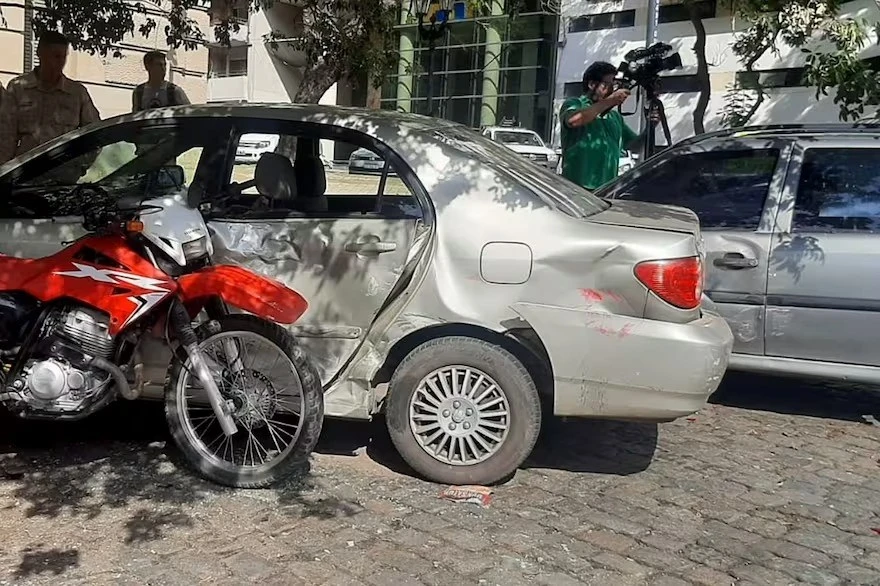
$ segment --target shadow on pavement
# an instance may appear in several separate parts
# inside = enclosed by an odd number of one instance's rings
[[[70,423],[20,421],[2,413],[3,425],[0,434],[0,456],[18,454],[17,463],[28,474],[36,474],[47,481],[40,486],[23,486],[17,493],[31,504],[31,514],[53,516],[66,507],[87,514],[98,514],[98,509],[84,504],[88,491],[78,493],[77,486],[93,478],[99,468],[105,475],[106,501],[94,505],[124,506],[131,499],[149,496],[157,488],[184,501],[194,489],[216,491],[226,490],[194,477],[188,470],[175,470],[169,460],[180,466],[166,426],[161,405],[146,402],[137,404],[118,403],[85,421]],[[545,426],[534,450],[523,467],[622,475],[640,472],[650,464],[657,442],[657,426],[653,424],[551,419]],[[382,417],[376,417],[372,422],[327,420],[316,451],[321,454],[351,456],[364,452],[376,463],[400,474],[414,475],[394,448]],[[150,531],[143,528],[145,521],[142,516],[132,519],[132,540],[144,540]],[[173,525],[185,524],[185,520],[166,515],[162,519]],[[54,491],[60,487],[62,499]]]
[[[59,576],[68,570],[77,567],[80,562],[80,552],[74,548],[63,549],[55,548],[40,548],[32,547],[25,548],[22,552],[20,564],[14,575],[16,579],[24,579],[44,574]]]
[[[169,460],[169,449],[164,443],[168,435],[160,405],[119,403],[84,421],[67,423],[20,421],[3,412],[0,433],[0,476],[16,481],[11,494],[22,502],[27,517],[57,517],[63,514],[93,519],[107,508],[123,508],[140,501],[179,505],[196,502],[204,497],[205,492],[218,490],[214,486],[191,475],[181,475]],[[139,529],[135,520],[129,541],[136,541],[149,532]]]
[[[729,372],[716,393],[711,397],[710,402],[726,406],[791,415],[798,415],[840,420],[864,422],[863,416],[870,415],[880,419],[880,395],[875,388],[853,383],[824,381]]]
[[[524,463],[523,468],[564,470],[569,472],[627,475],[645,470],[649,465],[656,449],[658,433],[657,424],[607,422],[570,419],[565,421],[554,419],[545,426],[532,454]],[[327,421],[317,452],[328,454],[354,456],[363,448],[372,460],[394,472],[411,476],[415,474],[398,454],[391,441],[383,420],[378,418],[372,422]]]
[[[578,473],[590,473],[616,475],[629,475],[646,470],[653,459],[658,439],[658,425],[651,423],[634,423],[569,419],[556,419],[547,424],[532,454],[526,461],[523,467],[533,469],[555,469]]]
[[[22,421],[0,411],[0,494],[14,498],[17,513],[27,518],[46,518],[66,522],[76,519],[87,520],[109,513],[123,516],[124,544],[129,545],[159,541],[176,529],[193,527],[196,522],[189,513],[192,507],[213,497],[234,492],[201,479],[182,464],[168,433],[161,404],[120,402],[84,421],[67,423]],[[316,504],[308,493],[316,484],[306,465],[303,472],[281,486],[265,491],[276,496],[279,510],[293,518],[347,515],[346,503],[327,498]],[[75,549],[59,549],[44,543],[22,544],[16,576],[20,578],[41,574],[60,575],[79,564],[80,553]]]

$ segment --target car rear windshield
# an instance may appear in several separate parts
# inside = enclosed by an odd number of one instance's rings
[[[467,129],[455,128],[443,128],[434,131],[434,135],[448,146],[457,150],[464,156],[490,168],[496,173],[506,177],[528,189],[546,203],[567,214],[576,217],[584,217],[593,215],[607,209],[609,204],[591,193],[541,166],[534,163],[506,147]]]

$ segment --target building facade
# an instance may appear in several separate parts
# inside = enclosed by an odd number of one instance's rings
[[[557,113],[565,96],[580,95],[583,71],[591,62],[600,60],[619,65],[628,51],[645,46],[648,11],[648,0],[563,0],[561,10],[559,49],[554,108]],[[800,51],[781,48],[778,56],[769,51],[756,65],[763,86],[768,88],[768,97],[751,120],[749,124],[822,123],[838,121],[839,107],[833,103],[834,93],[817,100],[815,89],[802,84],[804,57]],[[681,56],[684,68],[663,74],[662,97],[674,142],[694,134],[693,113],[699,94],[699,85],[696,78],[695,31],[688,12],[679,0],[661,1],[657,40],[670,44]],[[704,122],[707,131],[720,128],[726,93],[732,88],[737,87],[744,81],[743,68],[730,48],[742,23],[737,23],[722,0],[699,0],[697,4],[707,32],[707,54],[711,84],[711,95]],[[864,18],[871,22],[880,20],[876,2],[872,0],[843,2],[842,16]],[[880,47],[870,42],[862,55],[865,60],[880,55]],[[636,115],[626,119],[635,130],[640,124]],[[558,117],[554,122],[554,141],[558,143]],[[634,104],[624,104],[624,113],[634,110]],[[658,135],[658,145],[666,142]]]
[[[432,90],[434,115],[476,128],[500,124],[505,120],[536,131],[546,138],[551,134],[553,120],[553,94],[558,16],[543,0],[494,0],[490,15],[475,15],[469,12],[468,2],[450,2],[452,9],[445,38],[438,41],[434,50],[419,38],[417,16],[411,12],[412,3],[402,3],[399,24],[396,28],[400,50],[399,68],[384,86],[381,102],[383,108],[425,114],[429,112],[428,97],[429,83]],[[516,19],[508,17],[514,4],[519,5]]]
[[[272,103],[288,103],[293,101],[301,79],[301,68],[304,64],[303,57],[285,46],[284,42],[268,43],[264,40],[270,32],[295,34],[292,28],[299,21],[298,8],[294,3],[277,2],[266,8],[255,12],[248,12],[249,0],[235,0],[227,4],[229,13],[222,13],[215,7],[228,1],[222,0],[216,2],[211,14],[212,27],[221,18],[230,17],[238,21],[239,30],[232,33],[229,47],[213,42],[208,45],[208,73],[207,102],[237,101]],[[320,103],[331,105],[364,105],[366,101],[366,83],[337,83],[321,98]]]
[[[146,77],[142,60],[145,53],[151,50],[162,50],[168,53],[169,79],[183,88],[193,103],[204,102],[207,97],[208,49],[203,47],[190,51],[169,51],[164,39],[163,12],[152,8],[148,15],[159,23],[148,38],[135,34],[118,45],[122,57],[92,55],[82,52],[71,51],[65,71],[66,76],[84,83],[103,119],[131,111],[132,92],[136,85],[145,81]],[[4,22],[0,22],[0,81],[5,86],[10,79],[29,71],[37,64],[36,43],[31,25],[32,8],[25,8],[32,3],[23,2],[21,7],[3,6]],[[191,15],[210,35],[208,8],[191,10]],[[136,14],[136,23],[146,17]]]

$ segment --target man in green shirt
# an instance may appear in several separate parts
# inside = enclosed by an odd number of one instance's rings
[[[638,135],[626,125],[620,112],[615,109],[629,97],[630,93],[627,89],[614,90],[614,80],[617,70],[611,63],[597,62],[589,66],[583,76],[583,96],[568,99],[563,103],[560,114],[563,176],[571,181],[588,189],[595,189],[617,177],[621,149],[636,148],[643,137]],[[656,124],[656,116],[652,114],[651,121]]]

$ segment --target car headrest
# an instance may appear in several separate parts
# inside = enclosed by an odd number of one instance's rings
[[[324,196],[326,189],[326,177],[323,163],[319,157],[314,155],[308,155],[297,159],[294,167],[297,183],[297,190],[300,198],[307,199],[314,199]]]
[[[291,200],[297,198],[297,182],[292,163],[287,157],[277,153],[268,152],[262,154],[257,163],[254,175],[255,185],[260,194],[272,200]]]

